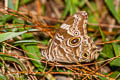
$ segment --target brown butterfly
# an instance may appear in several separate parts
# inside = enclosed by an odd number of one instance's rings
[[[49,61],[54,62],[54,61],[61,62],[69,63],[82,62],[88,62],[97,58],[99,49],[96,46],[94,42],[93,44],[93,40],[88,36],[87,32],[86,23],[87,25],[88,14],[84,11],[82,11],[77,13],[72,16],[68,17],[68,18],[60,27],[56,33],[54,37],[50,43],[47,49],[43,50],[41,50],[42,55]]]

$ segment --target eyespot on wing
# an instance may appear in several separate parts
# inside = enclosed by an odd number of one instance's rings
[[[73,37],[69,39],[68,40],[67,42],[68,46],[72,47],[76,47],[79,46],[80,42],[81,42],[81,38],[79,37]]]

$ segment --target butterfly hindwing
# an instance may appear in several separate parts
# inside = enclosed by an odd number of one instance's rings
[[[79,62],[87,62],[92,60],[96,58],[92,56],[96,56],[97,52],[97,49],[95,44],[94,44],[92,39],[87,35],[87,31],[86,27],[88,15],[86,15],[88,14],[84,11],[76,13],[72,16],[68,17],[65,21],[60,27],[56,33],[49,46],[48,49],[42,51],[42,55],[49,61],[54,61],[70,63]]]

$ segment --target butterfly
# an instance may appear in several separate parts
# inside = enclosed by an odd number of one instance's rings
[[[54,37],[50,43],[47,49],[41,50],[42,55],[49,61],[53,62],[57,61],[58,62],[70,63],[83,62],[89,62],[97,58],[98,57],[98,53],[99,49],[98,48],[91,38],[88,36],[87,31],[87,27],[86,27],[88,16],[87,12],[83,11],[79,11],[81,12],[78,12],[72,16],[68,17],[65,21],[60,27],[57,31]]]

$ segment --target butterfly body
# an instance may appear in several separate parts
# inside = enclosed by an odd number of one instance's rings
[[[54,37],[50,43],[48,47],[49,48],[41,51],[41,52],[44,57],[49,61],[55,62],[53,61],[62,62],[68,63],[83,62],[88,62],[95,59],[96,58],[98,54],[97,52],[98,50],[95,44],[94,44],[92,39],[87,35],[87,31],[86,27],[88,15],[87,14],[85,11],[81,11],[83,12],[79,12],[70,17],[68,17],[68,18],[60,27],[56,33]]]

